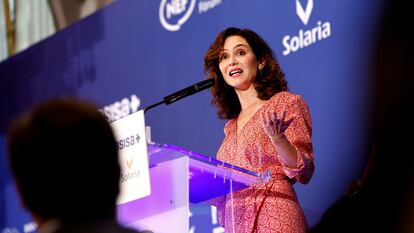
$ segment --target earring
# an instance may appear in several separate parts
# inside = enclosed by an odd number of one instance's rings
[[[259,68],[259,78],[262,78],[263,76],[262,69]]]

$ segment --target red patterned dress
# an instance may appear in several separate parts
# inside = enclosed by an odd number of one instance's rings
[[[245,233],[249,232],[266,233],[274,233],[307,232],[307,222],[298,201],[292,184],[297,181],[304,183],[308,183],[314,171],[313,156],[313,151],[311,139],[311,117],[306,103],[300,96],[287,92],[280,92],[264,103],[260,109],[255,113],[237,134],[237,119],[231,119],[224,128],[225,137],[217,154],[217,159],[249,170],[262,173],[268,170],[272,172],[272,178],[264,184],[256,185],[233,194],[233,203],[234,217],[230,214],[232,209],[230,195],[226,197],[213,201],[217,207],[220,222],[227,232]],[[293,117],[293,121],[285,132],[286,137],[297,150],[297,168],[289,168],[280,162],[274,146],[264,131],[261,124],[263,114],[276,111],[279,117],[285,110],[287,120]],[[235,228],[233,232],[232,218],[234,220]]]

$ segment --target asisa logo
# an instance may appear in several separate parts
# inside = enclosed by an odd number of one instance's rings
[[[193,11],[195,6],[196,0],[172,0],[170,1],[166,0],[162,0],[160,5],[159,12],[159,16],[162,26],[166,29],[170,31],[178,31],[184,23],[188,20],[191,15]]]
[[[141,102],[139,98],[135,95],[134,94],[130,96],[130,99],[126,97],[121,100],[122,101],[117,101],[112,104],[105,106],[101,109],[99,109],[99,112],[101,112],[109,122],[112,122],[128,115],[137,111],[140,106]]]
[[[317,21],[316,25],[312,28],[304,29],[300,29],[297,35],[288,35],[284,36],[282,41],[284,48],[283,55],[287,56],[288,55],[299,50],[318,42],[319,41],[327,38],[331,36],[331,24],[327,21],[323,23],[321,21]],[[304,9],[300,1],[301,0],[296,0],[296,14],[306,27],[308,23],[313,9],[313,0],[308,0]]]

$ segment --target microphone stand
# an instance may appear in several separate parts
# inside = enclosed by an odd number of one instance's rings
[[[144,109],[144,113],[145,113],[150,109],[162,104],[166,102],[164,101],[164,100],[157,103],[153,104],[149,106]]]

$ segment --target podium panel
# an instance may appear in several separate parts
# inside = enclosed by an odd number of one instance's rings
[[[188,217],[189,209],[189,191],[188,178],[189,174],[188,170],[189,158],[183,156],[166,161],[158,166],[151,167],[150,171],[151,195],[122,205],[118,205],[118,218],[121,224],[138,229],[149,229],[154,232],[189,232],[189,221]]]
[[[158,233],[181,233],[189,231],[189,203],[195,204],[207,201],[211,199],[244,189],[254,184],[266,181],[271,174],[260,174],[216,160],[210,157],[193,152],[176,146],[164,144],[149,144],[148,148],[151,188],[151,195],[143,198],[120,205],[118,205],[118,220],[124,225],[140,229],[148,229]]]

